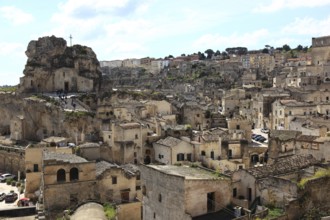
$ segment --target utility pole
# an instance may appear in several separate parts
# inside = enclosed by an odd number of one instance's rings
[[[70,37],[70,47],[72,47],[72,36],[71,33],[69,39]]]

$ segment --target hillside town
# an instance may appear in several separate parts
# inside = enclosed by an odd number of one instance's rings
[[[209,50],[176,57],[169,55],[163,58],[149,58],[99,61],[91,47],[80,45],[70,45],[62,38],[48,36],[30,41],[25,52],[27,59],[19,85],[13,88],[1,87],[0,95],[0,190],[10,186],[14,190],[0,192],[0,215],[10,218],[28,216],[32,219],[93,219],[144,220],[273,219],[320,219],[330,215],[330,36],[312,38],[310,47],[291,48],[287,45],[277,48],[267,45],[259,50],[250,51],[243,47],[227,48],[224,52]]]

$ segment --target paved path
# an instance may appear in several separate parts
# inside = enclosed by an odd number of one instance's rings
[[[14,190],[14,192],[18,193],[18,189],[17,187],[14,187],[10,185],[8,185],[5,183],[0,183],[0,190],[1,194],[3,192],[7,194],[8,193],[12,190]],[[17,207],[17,202],[18,200],[14,201],[16,202],[10,203],[5,203],[5,201],[0,202],[0,209],[5,209],[15,207]],[[20,195],[18,194],[18,199],[24,197],[24,194],[20,194]]]

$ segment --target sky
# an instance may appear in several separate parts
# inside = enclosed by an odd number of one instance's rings
[[[96,54],[99,61],[132,58],[141,58],[146,57],[163,58],[168,55],[179,56],[183,54],[192,54],[196,52],[203,52],[208,49],[224,51],[227,47],[246,47],[250,50],[262,49],[267,45],[275,47],[280,47],[287,43],[292,49],[299,45],[310,46],[312,37],[317,37],[330,35],[330,0],[234,0],[230,1],[208,0],[53,0],[49,1],[37,0],[0,0],[0,25],[1,29],[0,42],[0,85],[19,85],[19,78],[24,76],[23,72],[27,59],[25,52],[30,41],[45,36],[54,36],[64,38],[70,46],[69,36],[72,35],[72,43],[91,47]]]

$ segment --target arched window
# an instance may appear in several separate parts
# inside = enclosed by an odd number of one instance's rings
[[[78,169],[74,167],[75,168],[71,168],[70,171],[70,181],[79,180],[79,170]]]
[[[57,182],[65,182],[66,180],[66,174],[64,169],[59,169],[57,172]]]

